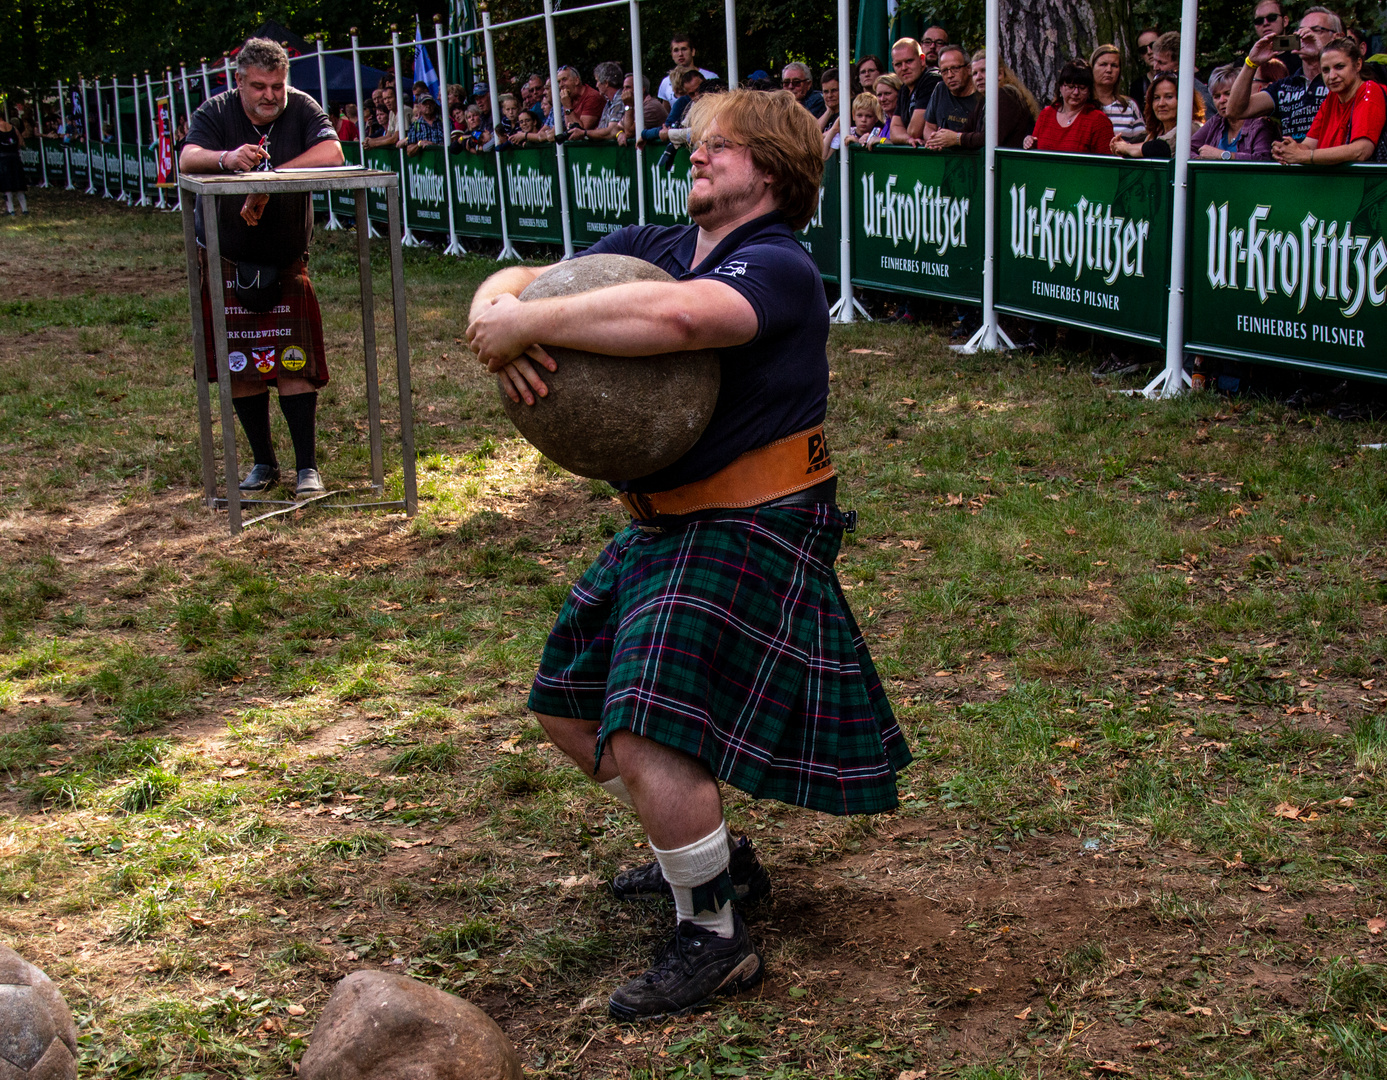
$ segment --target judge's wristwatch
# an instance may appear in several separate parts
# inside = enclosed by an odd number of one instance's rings
[[[1231,152],[1227,150],[1223,150],[1220,155],[1220,160],[1227,161],[1231,160],[1232,156]]]

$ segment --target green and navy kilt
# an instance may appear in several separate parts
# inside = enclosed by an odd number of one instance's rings
[[[656,534],[631,525],[617,534],[573,588],[548,639],[528,704],[537,713],[601,722],[597,761],[613,731],[627,730],[700,758],[716,777],[752,795],[839,815],[883,812],[897,807],[896,776],[912,759],[833,568],[845,521],[835,505],[719,511]]]

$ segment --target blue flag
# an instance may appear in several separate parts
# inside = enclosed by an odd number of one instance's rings
[[[423,82],[428,86],[430,95],[443,107],[444,103],[440,101],[440,81],[433,62],[430,57],[428,48],[424,42],[417,15],[416,17],[416,30],[413,79],[415,83]]]

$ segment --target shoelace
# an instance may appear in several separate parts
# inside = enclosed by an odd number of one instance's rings
[[[659,975],[679,967],[687,974],[692,972],[692,959],[686,952],[689,946],[701,944],[696,937],[686,937],[677,931],[645,976],[647,983],[656,983]]]

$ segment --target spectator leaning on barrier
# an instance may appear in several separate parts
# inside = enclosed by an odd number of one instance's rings
[[[644,129],[641,135],[642,141],[648,140],[671,141],[670,131],[681,130],[686,126],[685,119],[692,104],[700,96],[705,81],[701,69],[690,66],[676,69],[671,77],[676,94],[675,105],[662,125],[658,128]]]
[[[415,97],[415,118],[401,144],[410,156],[417,155],[424,146],[443,145],[443,131],[438,103],[430,96],[423,94]]]
[[[1139,144],[1113,137],[1111,149],[1114,154],[1136,158],[1169,158],[1173,156],[1178,130],[1178,76],[1171,73],[1159,73],[1154,77],[1148,92],[1144,116],[1147,138]],[[1196,94],[1193,103],[1192,132],[1197,132],[1204,122],[1205,116],[1202,99]]]
[[[823,157],[827,161],[835,150],[839,149],[845,142],[868,149],[881,139],[887,120],[882,104],[875,94],[864,92],[855,97],[852,103],[852,123],[845,137],[840,133],[841,121],[835,122],[825,130],[823,140]]]
[[[598,91],[584,83],[578,70],[571,66],[563,66],[558,71],[560,98],[563,114],[561,128],[572,135],[580,131],[584,133],[597,127],[606,102]]]
[[[790,92],[797,102],[808,110],[816,119],[825,113],[826,107],[823,95],[813,89],[813,77],[810,68],[805,64],[798,62],[791,62],[782,69],[781,86]]]
[[[896,115],[900,118],[909,142],[916,146],[922,137],[929,100],[935,87],[942,81],[937,73],[927,74],[920,43],[912,38],[901,38],[892,48],[892,61],[894,72],[904,85],[898,97]]]
[[[541,101],[546,81],[538,74],[529,74],[522,84],[520,90],[522,109],[533,112],[538,120],[542,122],[544,117],[544,113]]]
[[[1274,39],[1265,35],[1253,45],[1231,90],[1226,112],[1230,119],[1271,115],[1277,118],[1283,137],[1299,140],[1304,137],[1328,91],[1320,74],[1320,50],[1339,34],[1342,24],[1337,15],[1321,7],[1312,7],[1305,12],[1298,27],[1300,69],[1256,93],[1252,93],[1254,71],[1274,57]]]
[[[942,81],[934,90],[927,108],[922,137],[928,147],[931,136],[942,129],[957,133],[962,131],[973,111],[979,95],[973,80],[971,61],[966,51],[960,45],[946,45],[939,51],[939,70]]]
[[[905,144],[909,142],[906,123],[900,117],[898,107],[900,100],[908,94],[901,78],[893,73],[881,75],[874,85],[873,91],[886,113],[886,125],[881,142],[897,144]]]
[[[337,124],[337,132],[340,140],[344,142],[355,142],[358,138],[358,113],[355,103],[349,103],[343,109],[342,115]]]
[[[1387,101],[1382,84],[1362,79],[1363,57],[1356,39],[1343,35],[1324,46],[1319,59],[1321,76],[1329,91],[1303,140],[1283,139],[1272,145],[1274,159],[1284,164],[1336,165],[1370,160],[1375,156],[1387,119]]]
[[[604,103],[597,127],[584,133],[584,137],[608,141],[614,140],[623,147],[626,143],[626,133],[624,127],[626,107],[622,94],[624,74],[620,65],[614,61],[599,63],[594,69],[594,84]]]
[[[1111,121],[1093,99],[1093,72],[1083,60],[1075,59],[1065,64],[1058,77],[1053,102],[1040,112],[1032,134],[1023,143],[1024,148],[1055,152],[1109,154],[1114,135]]]
[[[999,75],[994,84],[998,87],[998,147],[1023,148],[1025,139],[1033,130],[1040,110],[1035,98],[1008,66],[998,62]],[[927,144],[932,150],[956,146],[966,150],[982,149],[985,143],[985,119],[987,76],[987,60],[985,50],[979,50],[972,57],[972,79],[978,91],[973,110],[962,131],[956,133],[943,129],[935,132]]]
[[[690,36],[684,33],[677,33],[672,36],[670,44],[672,67],[659,86],[656,96],[665,102],[672,109],[679,94],[673,83],[674,71],[681,67],[696,67],[696,49]],[[697,67],[705,80],[718,78],[718,73]]]
[[[1094,99],[1108,117],[1117,136],[1132,141],[1140,140],[1144,136],[1145,130],[1141,104],[1121,92],[1118,88],[1121,84],[1121,71],[1120,52],[1114,44],[1105,44],[1097,47],[1090,56],[1089,62],[1094,78]]]
[[[1273,126],[1266,117],[1259,117],[1229,121],[1226,117],[1226,108],[1233,83],[1237,79],[1239,65],[1235,63],[1217,68],[1210,76],[1210,91],[1214,98],[1217,114],[1208,119],[1192,138],[1191,155],[1210,160],[1268,161],[1272,159],[1271,147],[1276,135]]]
[[[250,194],[239,207],[234,198],[221,198],[215,227],[221,243],[222,266],[208,268],[205,251],[206,227],[201,196],[197,200],[195,219],[202,279],[203,357],[196,357],[214,381],[217,374],[207,274],[214,271],[235,284],[235,294],[227,296],[226,327],[232,402],[254,454],[254,466],[239,486],[242,491],[264,491],[278,481],[279,469],[270,434],[268,385],[275,385],[295,449],[298,497],[317,495],[325,490],[316,465],[316,391],[329,381],[320,312],[305,265],[313,227],[312,201],[308,193]],[[340,166],[344,160],[341,145],[320,105],[308,95],[288,86],[289,60],[283,48],[269,39],[247,39],[237,56],[237,86],[204,102],[197,110],[177,165],[184,174],[245,172],[259,168]]]
[[[820,86],[826,110],[818,117],[818,125],[821,131],[825,131],[838,122],[840,109],[840,91],[838,70],[834,68],[827,68],[820,74]]]
[[[1138,102],[1144,102],[1154,70],[1155,60],[1155,45],[1161,35],[1157,27],[1152,26],[1143,29],[1137,36],[1137,49],[1138,59],[1143,68],[1133,79],[1129,88],[1129,97]]]

